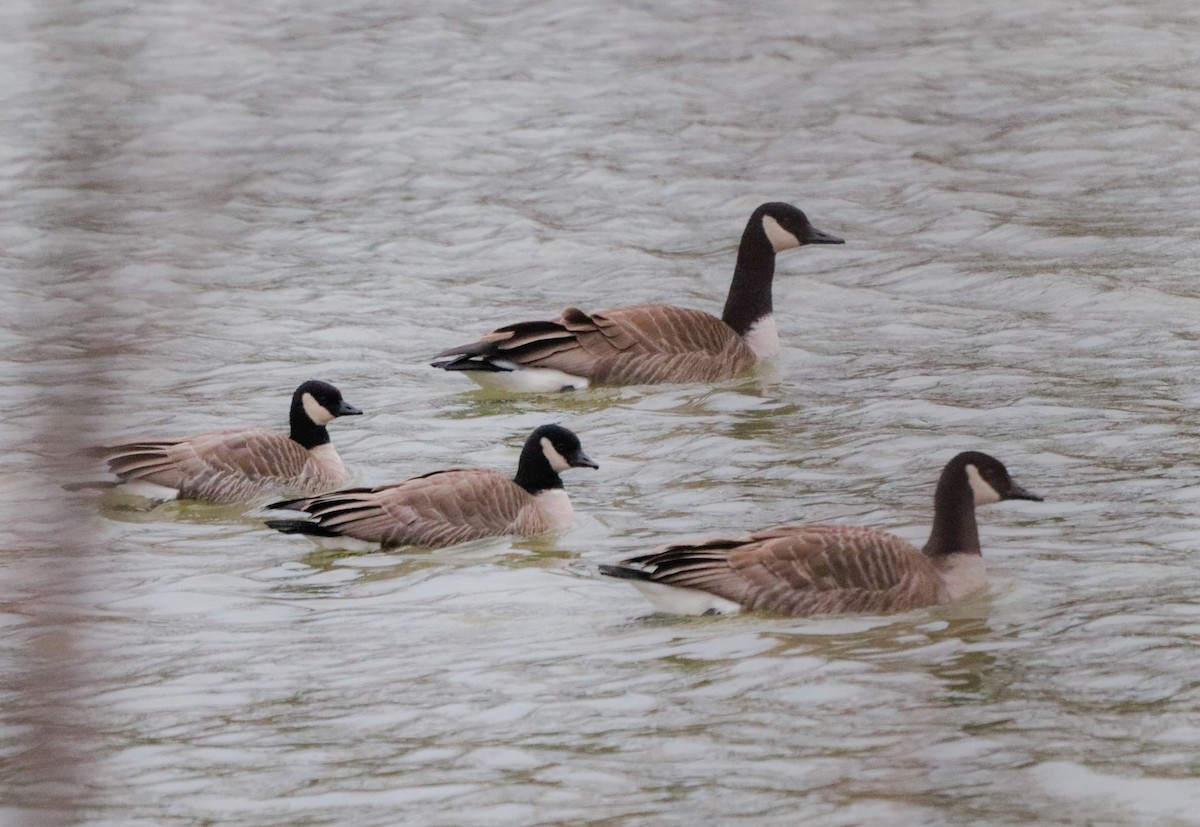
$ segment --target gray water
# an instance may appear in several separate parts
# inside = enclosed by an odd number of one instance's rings
[[[837,2],[257,2],[22,2],[0,9],[0,223],[3,503],[0,823],[121,825],[1200,824],[1200,488],[1197,484],[1200,208],[1200,6],[1180,0],[1117,4],[1088,0]],[[95,475],[72,451],[108,439],[284,422],[289,391],[310,376],[334,380],[367,415],[333,424],[333,439],[362,482],[382,483],[454,463],[512,467],[525,433],[547,420],[573,427],[600,468],[566,477],[579,519],[557,540],[491,540],[433,553],[342,554],[268,531],[240,510],[177,503],[149,511],[59,491],[62,480]],[[940,465],[966,448],[989,450],[1046,503],[1005,503],[980,512],[990,589],[956,605],[888,618],[654,618],[633,588],[597,577],[595,567],[670,539],[804,520],[870,524],[922,542]],[[720,311],[744,220],[764,200],[787,200],[848,243],[781,254],[775,296],[784,354],[756,376],[716,386],[608,388],[557,399],[497,397],[425,365],[429,355],[511,320],[653,300]]]

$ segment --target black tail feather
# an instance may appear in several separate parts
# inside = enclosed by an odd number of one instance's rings
[[[498,372],[512,372],[512,368],[504,367],[497,365],[483,357],[476,357],[468,355],[463,355],[451,361],[436,361],[429,364],[434,367],[449,371]]]
[[[322,537],[340,537],[339,533],[314,522],[303,520],[265,520],[266,526],[286,534],[298,534]]]
[[[71,492],[77,492],[87,490],[109,490],[117,487],[120,483],[116,481],[84,481],[86,482],[66,483],[61,485],[62,489]]]
[[[641,569],[632,568],[621,564],[599,564],[599,572],[604,575],[620,579],[641,580],[648,580],[652,579],[650,573]]]

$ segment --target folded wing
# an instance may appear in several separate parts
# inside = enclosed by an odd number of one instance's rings
[[[600,383],[629,384],[668,382],[713,381],[738,375],[757,361],[743,339],[721,320],[707,313],[666,305],[651,304],[616,308],[589,315],[576,308],[567,308],[556,320],[519,323],[502,327],[472,344],[448,350],[435,357],[434,365],[445,369],[488,372],[536,368],[552,369]]]
[[[630,577],[633,570],[651,582],[708,592],[741,605],[744,609],[795,615],[897,611],[939,603],[940,577],[930,560],[918,549],[894,535],[872,529],[843,526],[807,525],[775,527],[737,539],[715,539],[693,544],[675,544],[624,562],[622,576]]]

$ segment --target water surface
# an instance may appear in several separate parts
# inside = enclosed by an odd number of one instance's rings
[[[209,3],[13,3],[0,14],[0,53],[10,76],[0,91],[0,259],[7,299],[0,307],[0,432],[10,449],[0,631],[5,661],[0,821],[121,825],[870,824],[1192,824],[1200,803],[1200,593],[1195,356],[1200,333],[1196,36],[1200,14],[1190,3],[1015,2],[1002,8],[935,2],[696,3]],[[454,463],[512,467],[525,434],[547,420],[574,428],[601,469],[567,476],[579,521],[557,540],[483,542],[433,553],[332,554],[266,530],[239,510],[177,504],[147,512],[60,493],[61,474],[91,475],[66,449],[127,436],[179,434],[236,423],[283,425],[289,391],[310,376],[334,380],[367,415],[333,425],[334,442],[364,483],[380,483]],[[881,619],[659,619],[626,584],[599,580],[594,568],[663,540],[803,520],[858,522],[923,541],[940,465],[968,447],[993,452],[1046,503],[1005,503],[980,513],[991,588],[957,605]],[[424,365],[430,355],[505,322],[652,299],[720,311],[745,217],[765,200],[790,200],[848,243],[780,255],[775,297],[784,354],[760,374],[717,386],[607,388],[563,398],[496,397]]]

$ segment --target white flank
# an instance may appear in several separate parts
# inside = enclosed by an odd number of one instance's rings
[[[750,349],[760,361],[777,356],[781,351],[778,333],[772,314],[767,314],[752,325],[743,338]]]
[[[324,426],[334,419],[335,417],[310,394],[306,392],[302,397],[302,404],[305,412],[312,422],[319,426]]]
[[[768,215],[762,218],[763,228],[776,253],[800,246],[799,240],[790,232],[782,227],[776,219]]]
[[[701,590],[683,588],[645,580],[629,580],[649,601],[656,612],[669,614],[702,615],[712,612],[723,614],[736,614],[742,611],[740,604]]]
[[[940,567],[947,602],[953,602],[981,589],[986,585],[986,564],[981,554],[973,553],[955,553],[947,556]]]
[[[557,488],[543,491],[537,494],[535,500],[538,508],[552,523],[555,531],[565,530],[572,523],[574,515],[573,507],[567,494],[563,489]]]
[[[975,465],[969,463],[965,469],[973,492],[975,505],[985,505],[999,502],[1001,498],[997,491],[986,481],[982,477]]]
[[[371,551],[380,549],[380,543],[367,541],[356,538],[342,536],[336,537],[330,537],[311,535],[304,535],[318,547],[324,549],[337,549],[351,551]]]
[[[141,480],[132,480],[118,485],[118,490],[126,494],[154,500],[166,501],[177,499],[179,495],[179,489],[172,488]]]
[[[484,388],[514,392],[529,392],[546,393],[567,390],[584,390],[590,385],[586,378],[571,375],[555,369],[537,368],[517,368],[510,371],[501,372],[479,371],[462,371],[470,378]]]

